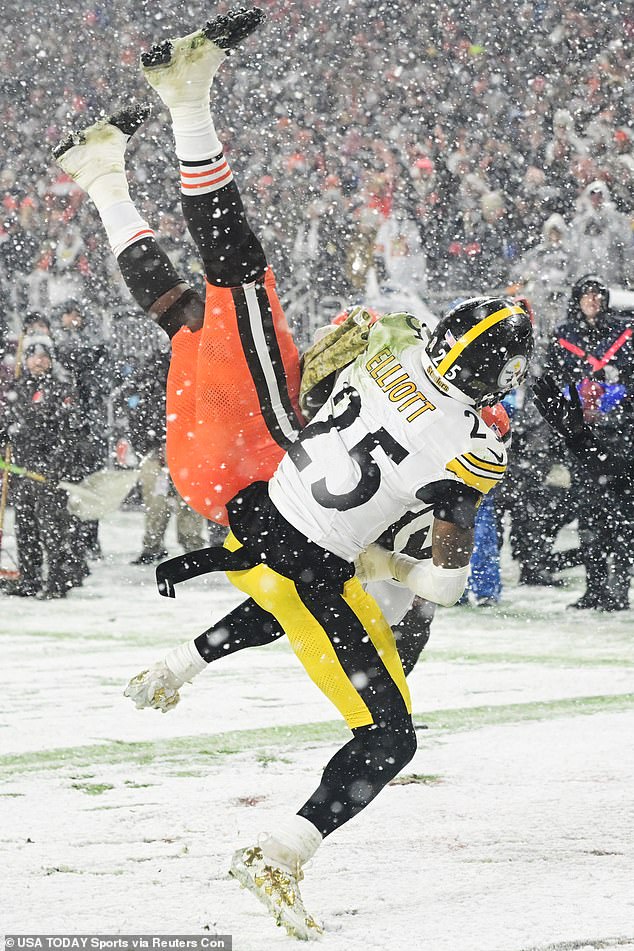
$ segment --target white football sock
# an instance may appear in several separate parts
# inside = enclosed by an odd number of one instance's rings
[[[310,821],[299,815],[294,815],[283,821],[261,844],[263,856],[273,864],[281,867],[295,875],[308,860],[315,854],[323,839],[322,835]]]
[[[199,161],[219,155],[222,151],[222,146],[215,129],[208,100],[197,104],[186,103],[170,109],[176,154],[181,161]]]
[[[168,652],[164,659],[165,664],[176,679],[184,683],[191,680],[209,665],[201,656],[196,647],[194,639],[178,646]]]
[[[140,214],[129,197],[106,205],[109,200],[106,195],[100,196],[101,206],[95,202],[105,229],[109,243],[113,253],[117,257],[129,246],[142,238],[154,237],[154,232]]]
[[[180,159],[181,190],[184,195],[196,197],[217,191],[229,184],[233,179],[232,171],[222,152],[218,157],[190,162]]]

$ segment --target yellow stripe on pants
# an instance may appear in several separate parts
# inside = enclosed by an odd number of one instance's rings
[[[227,572],[227,576],[233,585],[253,599],[258,605],[276,618],[288,637],[291,647],[311,679],[339,711],[351,729],[371,725],[373,721],[372,714],[340,663],[328,633],[300,598],[294,582],[265,565],[261,564],[245,571]],[[365,592],[357,578],[352,578],[345,584],[342,597],[362,624],[388,672],[401,694],[409,712],[411,708],[409,692],[391,629],[373,598]],[[233,551],[243,547],[231,532],[225,542],[225,547]]]
[[[409,713],[411,713],[411,700],[409,690],[392,630],[375,599],[365,591],[358,578],[354,577],[344,584],[343,598],[362,624],[383,663],[402,696]]]

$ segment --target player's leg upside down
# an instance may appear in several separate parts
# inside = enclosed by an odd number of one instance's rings
[[[209,87],[228,50],[256,27],[262,18],[258,10],[218,18],[189,37],[160,44],[143,57],[145,76],[170,110],[181,175],[181,198],[184,215],[205,267],[206,295],[204,302],[178,274],[129,198],[123,155],[128,141],[146,114],[137,108],[118,114],[63,142],[55,152],[59,163],[92,198],[100,214],[125,281],[137,302],[172,338],[172,355],[168,383],[167,453],[170,472],[181,495],[205,517],[227,522],[226,505],[239,493],[258,493],[257,485],[267,481],[304,424],[298,406],[299,358],[275,290],[275,281],[260,244],[247,223],[241,198],[214,128],[209,109]],[[252,598],[255,609],[278,620],[306,671],[340,711],[353,731],[353,738],[330,759],[317,789],[301,809],[258,846],[236,852],[231,873],[258,896],[292,935],[310,939],[320,930],[303,906],[298,888],[302,865],[313,855],[323,838],[361,811],[411,758],[416,746],[408,690],[389,625],[353,574],[355,569],[333,556],[335,583],[327,584],[328,554],[270,512],[272,526],[296,553],[298,562],[311,561],[324,576],[320,583],[305,583],[266,564],[230,574],[232,582]],[[266,492],[256,510],[266,508]],[[232,548],[242,543],[230,535]]]

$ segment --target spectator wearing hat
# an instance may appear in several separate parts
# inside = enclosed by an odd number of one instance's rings
[[[511,271],[511,277],[516,290],[521,290],[530,300],[535,316],[535,332],[536,348],[534,362],[542,360],[551,338],[555,326],[561,321],[565,307],[564,289],[568,286],[571,267],[572,253],[568,239],[568,227],[562,215],[554,213],[543,223],[541,240],[514,265]]]
[[[574,285],[569,304],[568,318],[555,332],[545,363],[545,370],[562,392],[568,387],[575,387],[582,405],[584,421],[589,428],[601,434],[601,439],[617,443],[634,439],[632,413],[623,415],[623,407],[631,402],[634,373],[634,335],[632,326],[609,310],[609,290],[597,275],[586,275]],[[586,592],[572,607],[583,609],[615,610],[612,588],[621,584],[623,571],[630,571],[623,565],[616,510],[608,504],[600,504],[606,493],[569,457],[568,462],[577,499],[578,527],[582,557],[586,572]]]
[[[567,109],[560,108],[555,111],[553,117],[553,135],[546,147],[546,162],[548,166],[566,159],[571,159],[574,155],[581,156],[586,154],[586,148],[581,138],[576,134],[573,117]]]
[[[591,390],[590,384],[596,388],[618,383],[626,383],[633,356],[632,330],[620,317],[609,309],[609,288],[597,274],[586,274],[574,284],[569,301],[567,319],[556,328],[550,345],[546,363],[548,369],[562,386],[571,381],[580,384],[587,383],[586,389]],[[590,404],[586,399],[586,415],[591,414]]]
[[[9,393],[12,389],[14,381],[21,373],[21,368],[16,372],[16,362],[18,358],[18,353],[23,351],[19,336],[14,333],[0,336],[0,413]],[[51,337],[51,322],[45,315],[33,310],[25,315],[22,326],[22,334],[23,338],[35,335],[45,337]]]
[[[606,167],[610,177],[611,185],[611,194],[616,210],[625,215],[632,221],[634,217],[634,135],[631,130],[626,127],[621,127],[614,133],[614,151],[608,156]]]
[[[616,129],[613,138],[616,151],[619,155],[632,153],[634,138],[634,134],[632,130],[626,126],[623,126]]]
[[[25,336],[38,336],[51,337],[51,322],[49,318],[43,314],[37,311],[30,311],[25,317],[23,323],[23,332]]]
[[[81,420],[74,387],[56,373],[53,343],[48,336],[30,335],[26,340],[23,352],[23,373],[15,383],[0,420],[0,445],[10,444],[13,463],[27,471],[25,475],[16,477],[12,487],[18,560],[21,578],[7,593],[21,596],[64,598],[77,573],[75,546],[72,542],[72,521],[67,509],[67,495],[57,484],[60,479],[76,479],[81,435]],[[44,554],[47,562],[46,579],[43,572]]]
[[[574,279],[592,270],[598,273],[607,284],[624,285],[630,283],[634,275],[634,245],[632,231],[626,216],[617,211],[611,199],[608,187],[604,181],[595,178],[584,190],[580,200],[580,210],[571,221],[570,240],[575,250]]]

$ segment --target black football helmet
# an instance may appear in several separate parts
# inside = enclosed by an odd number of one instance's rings
[[[423,366],[428,377],[440,391],[468,405],[481,406],[492,405],[521,383],[525,376],[534,347],[532,321],[526,308],[521,304],[503,297],[476,297],[461,302],[448,311],[440,320],[432,332],[424,351]]]

